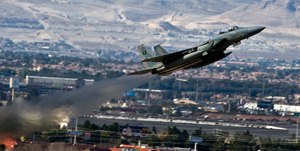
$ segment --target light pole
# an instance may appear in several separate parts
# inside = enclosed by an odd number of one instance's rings
[[[197,103],[198,103],[198,81],[199,77],[197,75],[197,81],[196,94],[195,98]]]
[[[180,94],[181,92],[180,93],[181,88],[181,83],[182,81],[185,82],[188,80],[186,79],[176,78],[175,80],[179,81],[179,89],[178,90]],[[176,94],[176,99],[177,97],[177,92]]]
[[[299,115],[297,119],[297,123],[296,136],[296,143],[298,143],[298,133],[299,135],[298,131],[299,133],[298,128],[298,123]]]
[[[185,82],[188,80],[186,79],[176,78],[175,80],[179,81],[179,92],[181,89],[181,83],[182,81]]]
[[[75,131],[77,132],[78,119],[78,117],[76,117],[76,122]],[[74,136],[74,144],[76,144],[76,133]]]
[[[181,81],[179,81],[179,90],[178,88],[179,92],[181,88]]]
[[[151,99],[150,95],[151,91],[150,80],[148,83],[148,91],[149,89],[148,94],[148,105],[150,105]]]
[[[299,119],[300,113],[294,113],[294,116],[297,116],[297,120],[296,131],[296,143],[298,143],[298,139],[299,131],[298,132],[299,124],[298,126],[299,122]]]
[[[264,93],[265,89],[264,91],[265,87],[265,77],[263,76],[262,75],[263,79],[263,85],[262,98],[264,98]]]

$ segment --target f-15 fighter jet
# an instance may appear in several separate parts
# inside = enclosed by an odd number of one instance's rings
[[[201,44],[191,48],[172,53],[169,53],[163,48],[159,45],[155,46],[154,48],[156,55],[155,55],[148,49],[143,45],[137,46],[140,53],[145,70],[130,73],[127,75],[137,75],[149,73],[156,74],[162,76],[166,76],[180,70],[184,69],[195,68],[199,68],[205,66],[222,59],[226,57],[232,53],[232,51],[226,53],[225,51],[228,47],[232,45],[234,47],[242,43],[240,41],[246,39],[260,32],[266,28],[261,26],[253,27],[245,27],[231,26],[219,32],[219,34],[213,38]]]

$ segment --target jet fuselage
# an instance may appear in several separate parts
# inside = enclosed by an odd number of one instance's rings
[[[222,59],[226,57],[233,52],[223,52],[230,46],[236,46],[242,43],[240,41],[246,39],[260,32],[266,28],[260,26],[252,27],[241,27],[233,26],[220,31],[218,35],[211,39],[201,44],[191,48],[173,53],[169,53],[160,46],[158,45],[154,47],[155,50],[158,56],[156,56],[149,50],[143,45],[138,46],[142,59],[142,61],[146,70],[136,72],[128,74],[130,75],[135,75],[144,74],[150,72],[153,74],[164,76],[168,75],[176,71],[184,69],[193,68],[197,68],[202,67]]]
[[[205,44],[204,46],[210,47],[208,42],[213,42],[212,49],[201,49],[209,53],[206,55],[200,55],[201,51],[197,51],[189,53],[178,58],[174,60],[168,62],[157,70],[152,72],[152,74],[155,74],[163,76],[168,75],[176,71],[189,68],[197,68],[205,66],[222,59],[226,57],[232,53],[233,52],[224,53],[225,50],[230,46],[236,43],[240,43],[240,41],[248,38],[258,33],[264,29],[266,27],[243,27],[233,31],[229,32],[217,35],[217,36],[210,40],[198,46],[197,47],[196,45],[197,49]]]

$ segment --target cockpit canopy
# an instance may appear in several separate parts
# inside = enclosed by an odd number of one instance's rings
[[[218,35],[219,35],[233,31],[237,30],[238,29],[240,28],[237,26],[231,26],[229,27],[224,29],[220,31]]]

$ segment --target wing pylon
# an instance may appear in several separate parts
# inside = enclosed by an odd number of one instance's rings
[[[138,72],[129,73],[128,75],[139,75],[148,73],[152,71],[154,69],[145,69],[147,70],[136,71]]]

